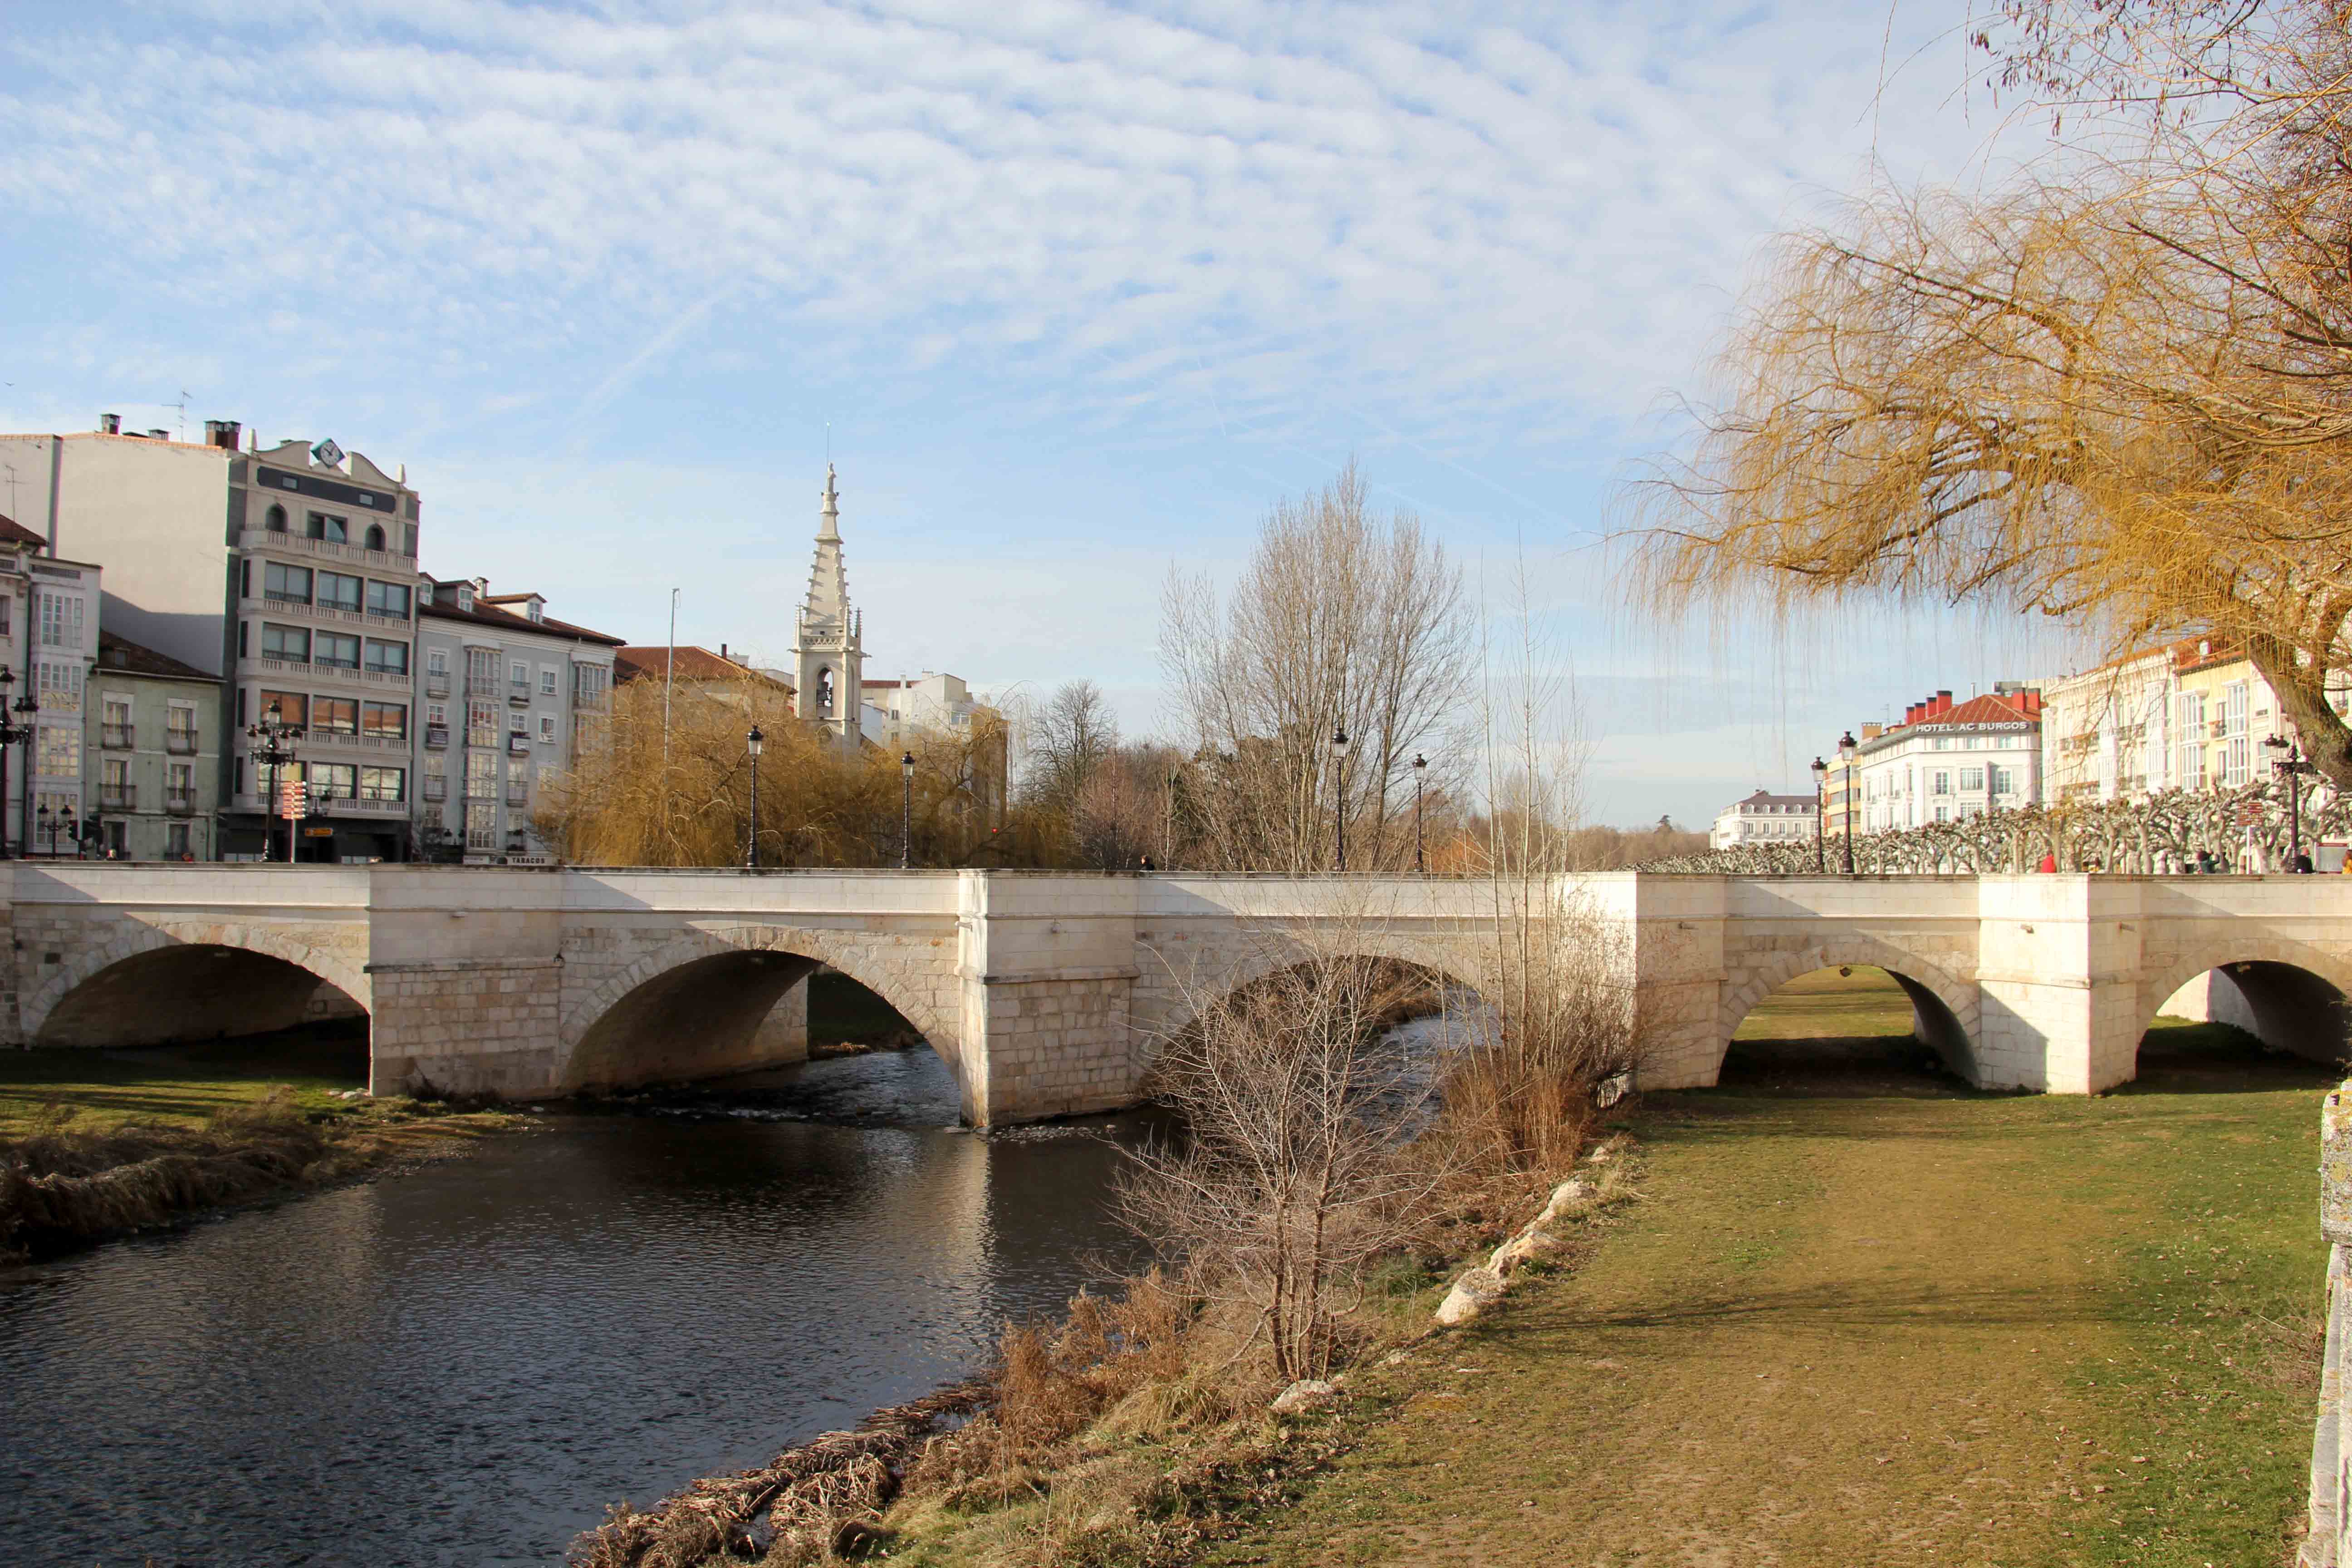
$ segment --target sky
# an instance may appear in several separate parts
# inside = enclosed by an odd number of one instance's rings
[[[1872,179],[1971,181],[2021,134],[1969,82],[1965,1],[1659,5],[873,4],[162,3],[123,7],[13,0],[0,55],[0,430],[85,430],[110,410],[136,429],[238,418],[265,441],[329,437],[407,476],[423,495],[425,569],[548,595],[552,615],[656,644],[678,588],[678,638],[782,661],[807,574],[825,462],[838,466],[845,553],[873,678],[944,669],[1016,699],[1092,679],[1137,735],[1166,728],[1155,637],[1170,571],[1235,574],[1268,508],[1360,461],[1381,507],[1408,510],[1453,553],[1499,629],[1523,566],[1547,663],[1575,681],[1596,819],[1699,823],[1751,788],[1808,789],[1805,763],[1839,732],[1933,691],[2059,673],[2067,653],[2028,625],[1884,616],[1795,639],[1756,629],[1698,644],[1657,629],[1614,589],[1604,545],[1628,481],[1685,436],[1680,399],[1704,395],[1706,364],[1763,245]]]

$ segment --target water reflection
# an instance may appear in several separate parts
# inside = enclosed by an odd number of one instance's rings
[[[787,1442],[923,1392],[982,1362],[1002,1320],[1055,1307],[1084,1277],[1086,1258],[1121,1247],[1102,1205],[1116,1151],[1091,1135],[989,1140],[953,1129],[954,1084],[928,1051],[819,1064],[746,1088],[750,1105],[667,1106],[663,1115],[562,1115],[458,1162],[0,1276],[0,1382],[9,1429],[0,1476],[0,1533],[12,1559],[39,1563],[549,1563],[616,1498],[645,1504],[695,1475],[756,1464]]]

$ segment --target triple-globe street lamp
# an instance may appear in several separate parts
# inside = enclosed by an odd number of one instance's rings
[[[2290,869],[2299,869],[2302,854],[2300,829],[2300,798],[2301,778],[2317,773],[2316,765],[2303,755],[2295,741],[2273,734],[2263,742],[2265,748],[2284,752],[2272,763],[2274,770],[2287,780],[2290,795]]]
[[[247,728],[249,749],[257,763],[267,766],[268,784],[263,809],[264,860],[269,858],[271,830],[268,826],[271,815],[280,808],[280,773],[283,767],[296,760],[297,742],[304,734],[302,728],[285,721],[279,703],[271,701],[261,721]],[[295,860],[298,827],[289,816],[286,859],[290,864]]]

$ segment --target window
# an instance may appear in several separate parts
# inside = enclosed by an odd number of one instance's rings
[[[499,660],[497,650],[492,648],[468,647],[466,651],[469,695],[478,692],[488,692],[496,685],[496,672]]]
[[[541,715],[539,722],[539,740],[541,744],[553,744],[557,738],[555,715]]]
[[[2205,694],[2201,692],[2181,692],[2176,698],[2176,732],[2179,737],[2175,786],[2189,791],[2202,789],[2205,782]]]
[[[262,640],[262,657],[294,663],[307,663],[310,658],[310,634],[307,629],[264,623]]]
[[[414,524],[404,525],[403,532],[404,554],[413,558],[417,553],[417,527]]]
[[[446,648],[436,647],[428,650],[427,668],[429,673],[437,676],[445,676],[448,673],[447,653]]]
[[[311,709],[311,731],[317,735],[352,736],[359,733],[357,700],[352,699],[327,697],[314,699]]]
[[[366,645],[367,668],[372,672],[405,678],[409,668],[409,648],[408,644],[369,638]]]
[[[1932,794],[1938,795],[1948,795],[1951,794],[1951,773],[1944,771],[1937,771],[1932,776]]]
[[[469,799],[488,800],[496,791],[499,773],[498,759],[495,753],[488,751],[471,751],[467,754],[466,794]]]
[[[352,635],[322,631],[316,634],[313,658],[315,664],[331,668],[356,669],[360,667],[361,638]]]
[[[526,736],[528,732],[530,715],[523,710],[511,710],[509,716],[509,733],[513,736]]]
[[[166,768],[166,793],[176,802],[189,802],[194,794],[194,764],[185,763],[168,763]]]
[[[1990,788],[1990,793],[1996,796],[2012,795],[2014,791],[2012,769],[1996,766],[1989,770]]]
[[[344,517],[312,512],[308,514],[306,531],[308,538],[339,543],[348,542],[348,523]]]
[[[191,825],[184,822],[173,822],[166,825],[165,853],[168,858],[180,859],[192,858]]]
[[[312,763],[306,765],[313,799],[331,798],[348,800],[354,797],[357,784],[357,766],[349,763]]]
[[[431,728],[446,728],[447,723],[447,713],[446,703],[432,702],[427,704],[426,723]]]
[[[468,801],[465,810],[466,847],[469,851],[485,851],[496,848],[496,805],[491,801]]]
[[[1946,737],[1936,737],[1933,742],[1933,749],[1937,751],[1944,751],[1948,749],[1950,745],[1950,740]]]
[[[308,568],[269,562],[264,568],[264,595],[267,600],[306,605],[312,601],[312,572]]]
[[[1980,767],[1968,767],[1960,770],[1959,788],[1965,793],[1971,793],[1982,790],[1985,784],[1985,770]]]
[[[468,720],[466,741],[467,746],[487,748],[498,745],[496,717],[497,710],[490,702],[477,700],[468,703]]]
[[[2223,782],[2224,787],[2236,788],[2249,783],[2252,768],[2252,743],[2248,722],[2249,689],[2246,682],[2237,682],[2225,687],[2223,696],[2224,733],[2226,738]]]
[[[130,782],[130,759],[119,758],[108,758],[101,761],[101,787],[107,794],[119,797],[127,791]]]
[[[530,668],[526,663],[518,661],[510,664],[510,681],[513,686],[525,689],[529,688],[530,679]]]
[[[259,708],[266,719],[274,706],[278,710],[278,718],[283,723],[299,729],[307,727],[309,721],[308,697],[300,693],[275,691],[265,689],[259,692]]]
[[[404,585],[371,580],[367,584],[367,613],[406,620],[410,616],[411,590]]]
[[[360,799],[397,802],[404,798],[404,770],[397,767],[364,766],[360,769]]]
[[[102,698],[101,725],[102,729],[101,744],[109,748],[128,747],[133,743],[132,706],[131,697],[109,693]]]
[[[79,596],[50,591],[38,593],[39,638],[42,646],[78,648],[83,647],[84,601]]]
[[[320,570],[316,575],[316,604],[322,607],[354,612],[361,611],[364,581],[357,576]]]
[[[54,712],[80,712],[81,707],[83,671],[79,663],[43,660],[38,663],[37,671],[37,700],[44,710]]]
[[[611,671],[603,665],[576,664],[572,666],[572,702],[576,709],[590,711],[603,710]]]
[[[268,531],[281,533],[288,532],[288,513],[282,504],[272,504],[268,510],[266,516],[266,527]]]
[[[385,531],[381,525],[370,524],[366,531],[364,538],[364,547],[370,550],[382,552],[386,546]],[[395,795],[388,798],[399,798]]]
[[[541,666],[540,669],[540,690],[541,695],[554,696],[558,689],[558,672],[554,666]]]
[[[365,733],[371,737],[388,740],[405,740],[407,732],[407,707],[402,704],[370,702],[364,705],[362,720]]]
[[[78,777],[80,771],[80,734],[79,731],[66,726],[42,725],[37,729],[37,771],[41,774],[53,777]]]
[[[197,710],[192,706],[173,703],[166,710],[166,749],[173,754],[194,755],[198,749]]]

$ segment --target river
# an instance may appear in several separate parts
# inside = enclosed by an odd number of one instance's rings
[[[1134,1118],[983,1137],[956,1128],[953,1080],[929,1050],[847,1058],[766,1076],[706,1108],[631,1114],[551,1111],[533,1127],[422,1169],[0,1274],[0,1559],[39,1564],[551,1564],[618,1499],[644,1507],[695,1477],[761,1464],[782,1447],[919,1394],[985,1362],[1002,1321],[1055,1309],[1124,1244],[1106,1208],[1117,1137],[1140,1131]]]

